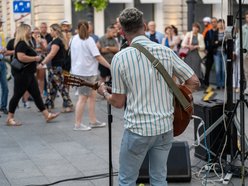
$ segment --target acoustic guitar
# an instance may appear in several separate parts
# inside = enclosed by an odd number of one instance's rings
[[[193,108],[193,99],[192,92],[184,85],[178,85],[178,87],[184,96],[189,102],[190,103],[188,107],[185,110],[182,106],[179,101],[175,98],[174,101],[174,118],[173,125],[174,131],[174,136],[177,136],[183,133],[187,127],[190,122],[191,118],[192,120]]]
[[[187,127],[191,119],[191,117],[193,113],[193,99],[191,91],[185,86],[183,85],[178,85],[179,88],[185,97],[190,103],[190,105],[188,108],[184,109],[181,105],[179,101],[175,98],[174,101],[174,120],[173,124],[174,130],[174,136],[177,136],[183,133]],[[98,82],[94,83],[91,83],[84,80],[78,77],[68,73],[64,73],[64,84],[67,85],[79,87],[82,86],[87,86],[95,90],[97,90],[98,89],[100,85]],[[109,86],[107,86],[107,91],[111,93],[111,87]]]

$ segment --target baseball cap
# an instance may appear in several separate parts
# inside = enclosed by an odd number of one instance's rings
[[[59,23],[62,25],[70,25],[72,24],[68,22],[70,21],[64,20],[63,20]]]

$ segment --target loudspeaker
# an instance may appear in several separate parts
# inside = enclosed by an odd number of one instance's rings
[[[167,164],[167,181],[170,182],[190,182],[191,180],[191,164],[190,160],[189,147],[187,142],[172,142],[172,147],[169,154]],[[137,183],[149,183],[149,156],[147,155],[143,162],[143,163],[140,169],[139,176],[137,180]]]
[[[223,114],[223,102],[221,103],[214,103],[200,102],[194,104],[194,115],[198,116],[204,120],[205,124],[205,130],[206,130],[214,124]],[[206,143],[209,150],[215,154],[216,155],[210,154],[210,159],[212,160],[218,156],[221,151],[223,147],[225,134],[224,121],[220,121],[222,122],[216,126],[216,128],[209,133],[206,138]],[[237,131],[235,127],[234,128],[232,133],[232,137],[228,132],[228,138],[227,145],[223,154],[223,159],[225,159],[227,154],[234,154],[237,149]],[[194,155],[198,158],[203,160],[206,161],[208,160],[208,154],[207,150],[202,147],[203,145],[205,148],[205,141],[204,139],[200,142],[202,146],[199,146],[195,147],[195,151]],[[197,129],[200,122],[197,118],[194,121],[194,135],[196,141],[197,139]],[[202,126],[199,131],[199,135],[201,136],[204,132],[204,128]],[[231,147],[232,144],[232,149]]]

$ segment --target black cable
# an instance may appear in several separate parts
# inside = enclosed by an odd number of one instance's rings
[[[80,181],[90,180],[101,179],[109,177],[109,174],[107,173],[103,173],[105,174],[98,174],[89,176],[85,176],[81,177],[71,178],[60,180],[47,184],[35,184],[25,185],[28,186],[49,186],[57,184],[63,182],[73,181],[77,181],[82,180]],[[118,172],[113,172],[112,176],[117,176],[118,174]]]

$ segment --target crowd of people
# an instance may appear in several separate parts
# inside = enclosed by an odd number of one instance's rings
[[[156,30],[156,24],[153,20],[145,24],[143,18],[143,13],[135,8],[126,8],[120,15],[113,24],[108,26],[105,35],[99,38],[94,32],[92,23],[85,21],[79,21],[76,29],[72,32],[71,24],[66,20],[50,25],[50,33],[48,33],[48,25],[44,22],[38,27],[33,28],[29,25],[22,23],[16,29],[15,36],[5,44],[4,35],[1,31],[0,54],[1,112],[7,115],[6,125],[11,126],[19,126],[23,123],[17,121],[14,116],[21,99],[26,108],[30,108],[27,100],[32,99],[39,110],[43,115],[46,122],[50,122],[61,114],[52,112],[58,92],[61,94],[62,102],[61,112],[74,112],[74,105],[70,96],[70,87],[64,83],[65,60],[70,50],[71,64],[70,73],[77,77],[92,83],[100,81],[98,91],[109,103],[118,108],[125,107],[124,124],[125,129],[121,146],[119,180],[119,185],[134,185],[138,175],[138,171],[146,155],[150,155],[150,181],[152,185],[166,185],[166,163],[173,137],[172,127],[173,119],[173,96],[167,85],[152,66],[148,59],[133,47],[127,47],[134,42],[143,46],[148,50],[164,65],[170,76],[177,78],[178,82],[183,82],[192,92],[197,90],[201,83],[204,89],[210,85],[209,81],[212,67],[215,67],[217,89],[223,89],[225,85],[225,63],[227,54],[225,38],[225,20],[207,17],[203,18],[204,26],[201,30],[200,23],[193,23],[191,31],[179,35],[177,27],[173,25],[166,26],[163,33]],[[95,111],[95,106],[97,91],[85,86],[78,88],[76,92],[78,98],[75,104],[75,120],[73,130],[80,131],[86,131],[96,127],[105,127],[106,123],[98,120]],[[239,89],[239,72],[238,65],[239,55],[244,55],[244,66],[246,81],[248,83],[248,53],[240,54],[239,49],[239,33],[236,29],[236,35],[234,55],[233,87],[237,93]],[[10,56],[11,60],[15,60],[22,65],[21,69],[12,68],[12,74],[14,81],[14,89],[8,107],[8,86],[6,78],[6,71],[5,56]],[[245,15],[246,23],[243,27],[243,39],[244,49],[248,50],[248,11]],[[85,124],[83,118],[85,106],[88,101],[89,124]],[[112,92],[110,93],[105,85],[107,81],[112,81]],[[167,104],[161,104],[161,98],[165,98]],[[248,94],[248,87],[244,92]]]
[[[94,32],[92,23],[88,22],[80,22],[74,32],[70,24],[67,20],[63,20],[58,24],[51,24],[49,34],[46,22],[41,23],[39,27],[30,28],[30,38],[26,38],[26,43],[34,52],[36,59],[31,60],[36,66],[36,70],[32,71],[35,75],[41,97],[44,98],[44,105],[50,112],[54,107],[54,101],[59,91],[63,100],[62,112],[70,112],[74,111],[72,102],[69,93],[69,87],[65,86],[63,82],[63,65],[67,49],[71,51],[71,73],[91,82],[99,80],[103,82],[109,81],[111,78],[110,66],[112,59],[117,52],[129,45],[122,31],[118,17],[115,23],[107,27],[105,35],[99,38]],[[182,33],[180,36],[177,28],[174,24],[166,26],[163,33],[156,30],[156,23],[153,21],[148,21],[145,34],[153,42],[158,43],[171,49],[187,64],[191,67],[201,82],[203,88],[209,88],[211,76],[214,66],[216,79],[216,89],[223,89],[225,85],[225,62],[227,54],[225,38],[225,20],[214,17],[205,17],[203,20],[204,26],[202,29],[199,23],[193,23],[191,31]],[[1,87],[2,91],[1,98],[1,112],[8,114],[10,109],[13,115],[16,106],[9,105],[9,110],[7,109],[8,97],[8,86],[6,78],[6,67],[4,63],[5,56],[11,56],[11,61],[14,56],[24,63],[30,62],[30,59],[19,59],[16,52],[17,45],[16,39],[20,34],[19,28],[24,25],[20,25],[16,30],[14,38],[9,40],[6,46],[4,35],[1,31],[1,48],[0,57],[1,77]],[[82,113],[84,109],[84,105],[89,97],[90,104],[89,111],[91,123],[97,123],[100,127],[105,125],[96,119],[94,111],[94,104],[96,96],[96,92],[84,87],[85,90],[78,89],[79,97],[76,105],[75,130],[89,130],[92,128],[82,123]],[[236,28],[236,37],[233,54],[234,58],[233,67],[234,71],[233,76],[233,87],[235,92],[239,92],[239,79],[240,75],[239,64],[239,32]],[[21,96],[24,107],[30,108],[29,99],[34,98],[30,91],[26,90]],[[246,23],[243,27],[244,48],[247,48],[246,38],[247,39],[248,12],[246,14]],[[10,115],[7,123],[14,124],[18,123]],[[248,81],[247,66],[245,61],[244,65],[245,75]],[[248,95],[248,87],[244,92]],[[243,55],[246,62],[247,56]],[[12,71],[14,78],[16,73]],[[15,104],[19,102],[18,97]],[[21,54],[26,54],[22,50]],[[81,61],[85,61],[84,65]],[[21,41],[25,38],[20,38]]]

